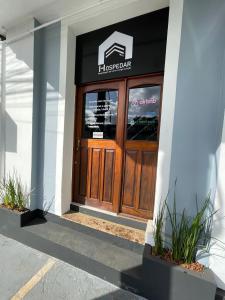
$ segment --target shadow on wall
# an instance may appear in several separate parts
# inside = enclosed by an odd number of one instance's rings
[[[18,41],[14,42],[6,47],[6,124],[5,128],[6,132],[6,151],[5,155],[6,167],[6,172],[13,170],[17,170],[23,180],[25,185],[30,186],[32,191],[31,209],[37,208],[46,209],[55,213],[54,201],[57,187],[56,182],[56,168],[57,142],[62,133],[59,131],[58,124],[60,110],[59,79],[60,49],[60,35],[61,27],[59,22],[34,34],[34,38],[30,36]],[[32,172],[31,179],[30,184],[30,172]]]
[[[196,193],[200,202],[205,199],[208,193],[211,192],[211,201],[215,202],[215,196],[218,180],[218,160],[220,153],[222,130],[224,119],[225,104],[224,99],[224,92],[225,74],[224,70],[225,60],[224,46],[225,42],[225,37],[223,33],[223,29],[225,25],[224,12],[225,14],[225,4],[218,1],[213,2],[209,1],[184,1],[183,18],[178,72],[177,81],[176,103],[174,121],[170,175],[170,188],[169,203],[171,206],[173,199],[173,188],[175,180],[177,179],[176,195],[178,211],[182,211],[185,206],[186,211],[191,215],[195,212],[195,207]],[[220,239],[224,237],[224,232],[225,228],[220,218],[220,222],[214,223],[214,231],[213,236]],[[217,278],[217,284],[221,287],[225,285],[220,279],[224,280],[224,271],[220,270],[219,263],[215,271],[221,274],[221,279]],[[223,207],[224,195],[217,197],[216,209]],[[220,265],[224,265],[225,258],[223,249],[223,255]],[[216,252],[213,250],[212,256],[216,257]],[[166,231],[170,231],[167,226]]]
[[[33,80],[32,82],[33,75],[32,64],[30,67],[22,58],[27,56],[28,62],[29,63],[29,53],[22,53],[21,49],[22,41],[5,46],[4,56],[5,62],[5,89],[5,98],[3,98],[3,119],[4,123],[3,127],[4,133],[3,132],[4,142],[4,155],[3,159],[4,163],[5,175],[12,173],[16,170],[23,181],[23,185],[30,187],[30,174],[31,152],[30,154],[31,145],[30,132],[31,134],[32,106],[31,104],[33,92]],[[25,39],[24,43],[25,49],[29,44],[29,39]]]
[[[177,198],[178,208],[182,210],[184,205],[191,215],[195,209],[195,201],[197,193],[199,201],[203,201],[210,191],[214,202],[217,181],[218,165],[218,151],[220,147],[224,115],[225,103],[222,95],[224,94],[224,68],[225,62],[224,49],[225,39],[222,33],[225,25],[224,19],[225,5],[217,2],[220,8],[208,1],[202,10],[202,1],[184,1],[183,19],[177,85],[176,105],[174,121],[173,141],[171,163],[170,184],[171,190],[174,185],[175,180],[177,179]],[[169,197],[171,202],[173,197]]]
[[[8,132],[11,134],[7,137],[5,147],[5,151],[8,152],[17,153],[17,125],[7,112],[5,114],[5,124],[6,132]]]

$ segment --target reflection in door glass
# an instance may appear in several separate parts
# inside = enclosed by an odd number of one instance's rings
[[[115,139],[116,133],[117,110],[118,102],[118,90],[103,90],[105,91],[89,92],[84,95],[83,120],[83,138],[106,139]]]
[[[153,141],[157,140],[158,134],[159,113],[160,109],[160,86],[144,86],[146,87],[133,88],[129,89],[129,104],[128,111],[127,134],[127,140],[146,140]]]

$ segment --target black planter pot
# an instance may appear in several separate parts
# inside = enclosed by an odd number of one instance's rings
[[[181,267],[173,265],[157,257],[151,255],[151,245],[145,245],[143,257],[143,269],[145,281],[144,285],[145,293],[149,299],[156,300],[214,300],[216,292],[216,285],[213,273],[209,268],[200,273],[185,269]]]
[[[25,226],[28,222],[35,218],[36,214],[36,210],[33,211],[27,210],[23,212],[19,212],[15,210],[11,210],[4,207],[0,206],[0,227],[5,226],[11,225],[12,226],[21,227]]]

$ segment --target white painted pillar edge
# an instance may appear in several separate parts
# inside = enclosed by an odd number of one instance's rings
[[[161,201],[165,199],[169,189],[172,145],[174,121],[176,97],[177,78],[179,61],[180,47],[182,26],[183,8],[183,0],[170,0],[169,20],[168,29],[166,55],[165,66],[164,81],[162,105],[161,121],[158,157],[157,172],[156,183],[155,202],[153,218],[153,223],[156,218]],[[152,239],[152,233],[153,229],[152,225],[152,221],[149,221],[147,228],[145,237],[146,243],[151,243]]]

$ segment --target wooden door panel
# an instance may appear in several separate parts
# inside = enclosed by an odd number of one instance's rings
[[[86,197],[87,193],[87,179],[88,161],[88,149],[84,147],[81,147],[80,152],[80,167],[79,184],[79,194],[84,197]]]
[[[126,141],[125,146],[126,144],[126,149],[130,149],[130,150],[134,149],[136,150],[140,150],[144,151],[144,150],[148,151],[157,152],[158,148],[158,144],[157,144],[154,142],[137,141]]]
[[[104,152],[104,169],[103,188],[103,201],[108,202],[112,204],[113,202],[113,189],[114,179],[115,161],[115,150],[106,149]]]
[[[156,174],[156,170],[157,154],[153,152],[149,151],[133,150],[126,150],[126,156],[124,170],[123,188],[123,192],[121,205],[121,211],[126,214],[130,214],[135,216],[144,218],[148,218],[152,217],[154,205],[155,178]]]
[[[155,186],[156,166],[156,160],[157,156],[156,153],[151,152],[143,151],[141,156],[142,158],[141,164],[142,168],[141,168],[140,189],[140,195],[138,203],[138,208],[143,210],[147,210],[153,212],[154,196]]]
[[[83,147],[92,148],[107,149],[111,149],[116,148],[117,144],[115,141],[111,140],[99,140],[83,139],[85,140],[81,140],[81,146]]]
[[[137,181],[136,175],[138,152],[135,150],[127,150],[125,156],[124,175],[123,186],[123,190],[122,205],[130,207],[134,207],[135,190],[136,184],[136,179]]]
[[[91,153],[91,160],[89,161],[90,167],[90,176],[89,174],[90,180],[90,198],[98,200],[100,196],[100,183],[101,165],[101,151],[102,150],[93,148],[94,149],[90,149]]]
[[[94,148],[88,147],[90,148],[81,147],[80,152],[80,178],[79,199],[78,197],[80,203],[85,203],[97,207],[109,210],[113,210],[113,205],[115,185],[114,183],[115,179],[115,173],[116,153],[115,149]]]

